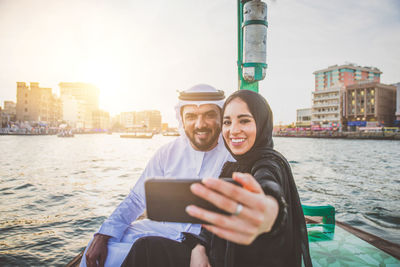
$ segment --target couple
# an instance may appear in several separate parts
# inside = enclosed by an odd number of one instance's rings
[[[301,266],[302,256],[306,266],[311,266],[308,250],[307,232],[299,199],[289,165],[283,156],[272,149],[272,113],[264,98],[256,93],[244,90],[236,92],[228,98],[222,109],[222,119],[220,109],[224,94],[207,85],[199,85],[181,93],[177,111],[185,131],[183,135],[159,150],[149,163],[138,182],[124,201],[102,226],[88,247],[82,263],[91,266],[105,265],[112,266],[120,265],[125,258],[127,251],[123,243],[134,244],[123,265],[144,266],[186,266],[198,264],[217,266]],[[191,189],[196,194],[232,214],[228,216],[211,213],[190,205],[186,211],[191,215],[210,223],[201,229],[199,225],[154,222],[147,220],[137,221],[131,224],[144,209],[143,184],[145,178],[158,176],[184,178],[218,177],[231,177],[243,186],[241,187],[216,179],[203,179],[201,184],[193,185]],[[225,146],[237,162],[234,161],[224,148],[219,134],[221,130],[221,122]],[[109,259],[113,255],[122,250],[120,262]]]

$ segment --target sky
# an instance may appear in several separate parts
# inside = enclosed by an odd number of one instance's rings
[[[144,0],[0,0],[0,101],[2,106],[4,100],[16,100],[16,82],[39,82],[41,87],[50,87],[58,94],[60,82],[83,82],[92,83],[100,89],[100,107],[114,115],[124,111],[136,111],[148,109],[161,110],[163,121],[176,126],[174,107],[177,101],[177,93],[199,83],[206,83],[223,90],[228,95],[237,89],[237,32],[236,1],[230,0],[207,1],[191,0]],[[259,83],[260,93],[267,99],[274,113],[275,124],[295,122],[297,109],[311,107],[314,78],[313,72],[335,64],[354,63],[358,65],[378,67],[382,72],[381,82],[387,84],[400,82],[400,1],[396,0],[318,0],[268,0],[267,60],[268,68],[265,80]]]

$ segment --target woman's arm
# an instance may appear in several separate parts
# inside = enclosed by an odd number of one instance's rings
[[[244,207],[238,215],[224,215],[208,211],[195,206],[188,206],[187,211],[190,215],[210,223],[210,225],[203,225],[206,229],[220,237],[233,242],[241,244],[249,244],[253,242],[256,237],[263,233],[267,233],[271,230],[278,215],[279,209],[278,201],[270,195],[266,195],[263,189],[254,177],[250,174],[238,173],[234,173],[232,178],[243,186],[241,187],[219,179],[211,179],[207,178],[202,180],[203,185],[199,184],[193,184],[191,188],[193,193],[205,199],[220,208],[232,214],[236,211],[239,203]]]

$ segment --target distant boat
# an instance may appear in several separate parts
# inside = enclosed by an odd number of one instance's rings
[[[57,134],[57,137],[74,137],[74,134],[71,132],[61,132]]]
[[[136,138],[147,139],[151,139],[153,137],[153,133],[133,133],[131,134],[124,134],[119,136],[122,138]]]
[[[162,135],[165,136],[180,136],[180,133],[177,131],[165,131],[167,132],[163,132]]]

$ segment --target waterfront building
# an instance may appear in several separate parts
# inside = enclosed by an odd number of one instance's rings
[[[52,92],[52,88],[43,88],[39,87],[39,83],[35,82],[31,82],[28,87],[25,82],[17,82],[17,92],[16,115],[16,119],[20,121],[28,121],[45,122],[51,125],[56,126],[62,117],[61,103],[60,99],[55,96]]]
[[[83,100],[79,100],[74,97],[74,96],[66,94],[65,94],[61,96],[63,115],[62,120],[67,123],[70,127],[79,129],[83,129],[85,124],[84,120],[85,108],[85,103]]]
[[[134,128],[135,124],[135,112],[121,112],[120,117],[120,123],[122,126],[122,127],[126,129],[130,129]]]
[[[296,112],[297,113],[296,120],[296,127],[310,127],[311,125],[311,108],[304,108],[302,109],[297,109]]]
[[[93,116],[93,129],[98,130],[106,130],[110,129],[110,116],[108,112],[104,111],[99,109],[100,110],[97,110],[93,111],[92,118]]]
[[[333,86],[337,85],[341,85],[346,86],[357,83],[359,81],[363,81],[367,80],[369,81],[380,82],[380,76],[382,73],[378,68],[374,67],[367,67],[357,66],[356,64],[348,63],[350,64],[338,65],[334,65],[324,69],[316,71],[313,73],[315,76],[315,91],[324,90]]]
[[[400,82],[392,85],[396,86],[396,115],[395,113],[396,117],[396,121],[399,126],[400,126]]]
[[[61,82],[59,84],[60,90],[60,94],[61,98],[67,95],[71,96],[75,98],[78,104],[78,113],[82,111],[82,115],[81,123],[78,119],[78,123],[84,124],[82,128],[91,129],[93,128],[93,117],[92,119],[93,111],[99,110],[99,89],[93,85],[85,83],[81,83]]]
[[[140,124],[145,125],[147,130],[150,131],[160,132],[161,130],[161,122],[162,120],[160,111],[156,110],[144,110],[146,111],[141,111],[136,113],[136,115],[135,120],[136,124]]]
[[[314,72],[315,78],[315,89],[313,93],[311,117],[311,125],[318,127],[337,127],[341,129],[343,125],[345,98],[345,87],[365,81],[372,82],[380,82],[380,76],[382,73],[377,67],[364,67],[349,63],[350,64],[338,65],[334,65],[324,69],[320,70]]]
[[[341,112],[341,98],[343,94],[344,88],[343,84],[337,84],[325,89],[312,92],[313,95],[311,113],[311,123],[313,126],[325,128],[337,127],[340,128],[342,127]]]
[[[376,82],[370,82],[366,81],[351,85],[346,87],[346,94],[344,116],[348,126],[355,130],[356,127],[371,126],[392,126],[395,120],[396,96],[396,87],[392,85],[387,85]]]
[[[16,121],[16,103],[12,101],[4,101],[4,108],[1,115],[3,123],[6,123]]]
[[[122,112],[120,116],[120,124],[125,128],[131,130],[139,129],[147,131],[151,131],[160,132],[162,127],[161,126],[161,115],[160,111],[156,110],[144,110],[146,111],[130,112]]]

